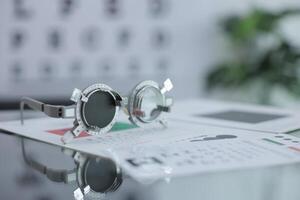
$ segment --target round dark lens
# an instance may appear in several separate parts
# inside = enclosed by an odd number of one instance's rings
[[[89,161],[88,162],[86,166],[85,173],[86,186],[87,185],[89,185],[92,190],[96,192],[100,192],[102,193],[106,192],[111,188],[115,181],[118,175],[117,172],[115,163],[112,160],[108,159],[101,159],[99,160],[93,159]]]
[[[88,101],[83,105],[83,110],[82,114],[85,121],[89,126],[94,126],[99,128],[103,128],[106,126],[113,120],[116,110],[115,100],[113,96],[109,92],[103,91],[97,91],[93,93],[88,97]]]

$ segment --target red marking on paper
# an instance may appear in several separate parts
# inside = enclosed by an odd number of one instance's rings
[[[300,149],[296,147],[292,146],[290,146],[287,148],[300,152]]]
[[[62,136],[66,133],[66,132],[71,130],[71,128],[65,128],[63,129],[47,130],[46,132],[57,135]],[[90,135],[86,132],[86,131],[82,131],[79,135],[78,137],[85,137]]]

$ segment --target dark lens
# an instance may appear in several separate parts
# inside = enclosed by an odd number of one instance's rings
[[[90,159],[86,165],[85,174],[86,178],[85,176],[86,185],[89,185],[92,190],[96,192],[102,192],[100,193],[108,192],[109,189],[114,185],[115,185],[116,178],[118,177],[116,166],[114,162],[112,160],[108,159],[98,159],[100,160],[94,159]]]
[[[83,108],[83,113],[82,111],[83,118],[87,124],[87,125],[102,128],[108,125],[113,119],[115,114],[116,108],[115,100],[113,96],[109,92],[103,91],[96,91],[89,96],[88,101],[89,102],[84,103]]]

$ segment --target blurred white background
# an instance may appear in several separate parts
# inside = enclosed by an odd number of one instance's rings
[[[23,95],[53,99],[67,99],[74,87],[83,88],[94,82],[102,82],[125,94],[138,82],[144,79],[151,79],[162,81],[169,76],[174,82],[175,87],[173,93],[178,99],[193,97],[205,96],[204,90],[205,76],[209,68],[225,57],[228,51],[219,27],[220,20],[228,15],[243,13],[256,7],[260,7],[275,10],[300,6],[299,0],[276,0],[268,1],[258,0],[254,1],[248,0],[217,0],[213,1],[201,0],[188,0],[184,1],[166,0],[52,0],[1,0],[0,12],[0,102],[16,100]],[[300,24],[293,20],[288,20],[283,29],[297,44],[297,33],[300,28]]]

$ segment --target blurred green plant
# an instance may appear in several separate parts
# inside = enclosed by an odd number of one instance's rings
[[[299,49],[291,44],[280,30],[280,23],[285,17],[300,14],[300,9],[287,9],[280,12],[271,12],[260,9],[255,9],[244,16],[230,16],[221,22],[221,26],[231,46],[232,55],[230,59],[219,64],[206,76],[206,89],[210,90],[214,88],[230,89],[241,88],[251,85],[254,81],[260,81],[262,86],[260,92],[261,96],[260,103],[268,104],[270,99],[270,91],[273,86],[278,85],[296,96],[300,97],[300,53]]]

